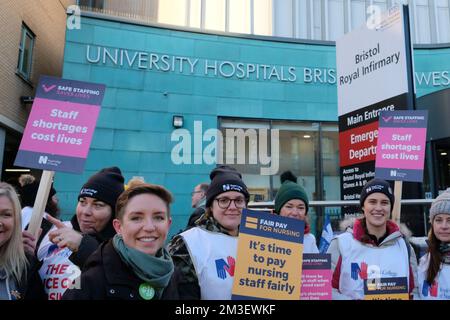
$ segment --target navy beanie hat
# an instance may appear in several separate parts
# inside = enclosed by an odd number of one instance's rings
[[[250,195],[245,184],[242,179],[242,175],[234,168],[226,165],[222,165],[211,171],[210,176],[211,182],[206,192],[206,208],[210,207],[213,201],[219,194],[230,191],[234,191],[242,193],[245,197],[246,201],[249,201]]]
[[[363,207],[365,200],[370,194],[375,193],[382,193],[386,195],[389,199],[391,204],[391,212],[392,210],[394,205],[395,199],[392,189],[388,182],[382,179],[378,179],[376,178],[367,182],[364,186],[361,192],[360,197],[360,203],[361,207]]]

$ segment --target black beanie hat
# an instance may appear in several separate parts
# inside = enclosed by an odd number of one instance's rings
[[[389,199],[391,204],[391,212],[392,210],[394,205],[395,199],[392,189],[387,181],[380,179],[375,178],[367,182],[364,186],[360,195],[360,204],[362,208],[365,200],[370,194],[375,193],[382,193],[386,195]]]
[[[35,202],[40,182],[38,181],[34,181],[33,183],[27,184],[20,188],[20,195],[22,207],[33,207]],[[56,194],[56,190],[54,189],[52,184],[47,201],[47,202]]]
[[[117,167],[110,167],[102,169],[98,172],[89,178],[89,179],[82,187],[78,196],[78,200],[82,197],[89,197],[97,199],[106,203],[112,208],[112,211],[114,214],[115,210],[116,201],[119,196],[124,190],[124,183],[125,179],[122,175],[121,170]]]
[[[210,207],[212,203],[216,196],[222,193],[230,191],[234,191],[242,193],[245,197],[246,201],[248,201],[250,197],[247,188],[245,184],[242,180],[242,175],[234,168],[224,165],[218,167],[211,171],[210,176],[211,182],[206,192],[206,208]]]

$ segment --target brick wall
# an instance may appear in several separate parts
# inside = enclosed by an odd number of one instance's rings
[[[66,17],[66,7],[75,1],[65,0],[13,0],[1,0],[0,5],[0,23],[1,27],[0,38],[0,115],[9,119],[17,125],[24,127],[26,123],[31,106],[23,107],[20,103],[20,96],[33,96],[40,74],[61,76],[64,49]],[[36,36],[33,51],[33,57],[31,79],[31,84],[25,81],[16,74],[22,23],[25,23]],[[0,116],[0,126],[8,126],[2,122]]]

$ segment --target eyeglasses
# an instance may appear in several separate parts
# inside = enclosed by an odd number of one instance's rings
[[[197,193],[203,193],[203,191],[193,191],[192,193],[191,191],[191,196],[192,196]]]
[[[221,209],[227,209],[230,205],[232,201],[233,201],[236,207],[236,208],[240,209],[245,207],[246,203],[244,198],[231,199],[224,197],[223,198],[219,198],[215,199],[217,201],[218,205]]]

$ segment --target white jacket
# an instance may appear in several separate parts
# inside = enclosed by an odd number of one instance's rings
[[[327,252],[331,254],[331,259],[333,278],[338,277],[340,285],[341,283],[342,268],[339,275],[335,274],[337,264],[338,265],[340,257],[342,256],[341,263],[341,268],[345,257],[351,254],[348,250],[347,245],[346,249],[342,248],[339,243],[339,238],[350,238],[361,246],[358,250],[369,250],[367,251],[377,250],[396,245],[398,253],[394,253],[394,254],[398,260],[398,255],[403,255],[409,261],[408,271],[410,266],[413,274],[414,282],[414,287],[412,291],[414,296],[418,296],[417,285],[417,260],[414,251],[400,231],[395,231],[388,235],[378,247],[371,244],[364,243],[355,238],[353,229],[348,228],[345,233],[335,237],[331,242]],[[345,288],[333,288],[333,300],[338,300],[357,299],[362,297],[351,296],[353,294],[343,294],[346,292]],[[402,268],[394,272],[405,273]],[[390,225],[395,226],[398,230],[398,227],[390,220]],[[354,227],[358,228],[362,228],[359,223]],[[400,248],[406,248],[407,252],[406,252]],[[393,254],[385,252],[388,256]],[[383,258],[380,263],[384,265]],[[409,271],[406,276],[409,278]],[[400,243],[407,244],[402,246]],[[406,262],[404,266],[408,266]],[[382,251],[378,251],[380,254]],[[409,254],[409,260],[407,257]]]

